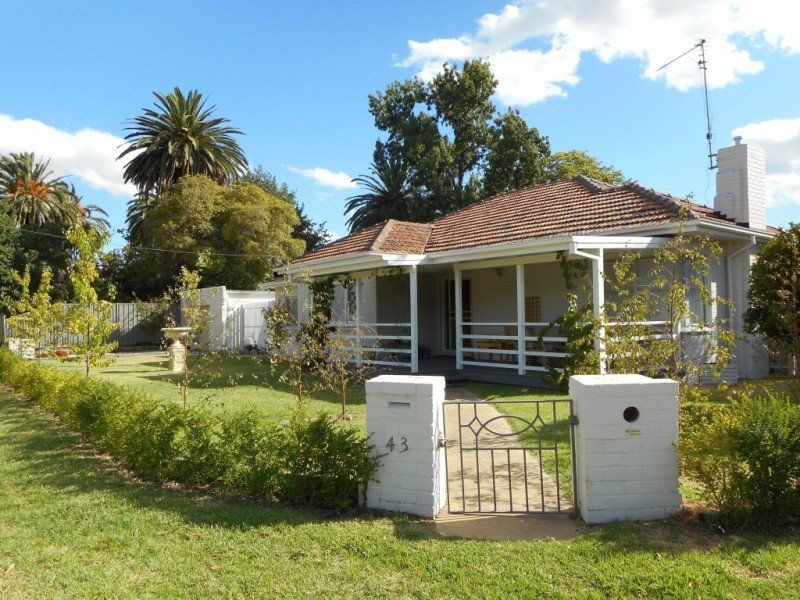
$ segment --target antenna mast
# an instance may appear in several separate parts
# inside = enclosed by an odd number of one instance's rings
[[[712,146],[713,136],[710,112],[707,77],[707,66],[705,54],[705,39],[700,39],[698,43],[685,52],[666,63],[656,70],[660,71],[682,58],[694,50],[700,48],[700,58],[698,62],[698,67],[702,73],[705,110],[707,125],[706,137],[708,148],[709,170],[714,170],[717,166],[714,162],[716,155],[713,151]]]

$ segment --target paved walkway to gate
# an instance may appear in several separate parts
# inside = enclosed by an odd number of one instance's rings
[[[582,530],[567,514],[502,514],[478,512],[478,475],[480,475],[480,500],[483,511],[509,512],[512,507],[514,511],[542,511],[555,512],[558,507],[558,490],[552,475],[541,471],[538,453],[520,450],[503,451],[499,448],[523,444],[505,417],[490,403],[480,403],[473,405],[447,405],[445,410],[450,507],[457,512],[465,508],[462,499],[466,500],[466,513],[451,513],[445,508],[437,519],[437,530],[444,535],[493,539],[523,539],[546,538],[565,539],[580,534]],[[484,430],[480,433],[479,442],[482,447],[498,447],[497,451],[464,451],[462,468],[457,410],[461,409],[462,424],[466,425],[475,415],[483,424],[493,418],[490,427],[496,434]],[[446,400],[481,401],[479,397],[464,388],[454,387],[446,389]],[[467,428],[461,434],[466,447],[474,443],[474,436]],[[561,494],[561,511],[568,511],[572,506]],[[492,474],[492,455],[494,455],[494,486]],[[527,491],[525,485],[527,469]],[[476,464],[476,454],[480,455]]]

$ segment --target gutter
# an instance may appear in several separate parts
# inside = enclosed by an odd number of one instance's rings
[[[684,232],[691,232],[696,231],[700,228],[705,228],[734,234],[752,236],[764,239],[771,239],[775,234],[765,231],[758,231],[731,224],[727,225],[723,223],[719,223],[704,219],[695,219],[684,222],[683,227]],[[679,224],[675,222],[661,223],[643,226],[626,227],[605,231],[597,235],[609,236],[618,235],[635,235],[637,234],[654,236],[659,235],[674,235],[679,232],[680,228]]]

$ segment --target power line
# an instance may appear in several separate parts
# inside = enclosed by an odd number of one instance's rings
[[[268,255],[256,254],[225,253],[213,252],[205,252],[182,250],[160,248],[147,246],[142,246],[111,244],[107,245],[118,248],[130,248],[136,250],[143,250],[179,254],[188,254],[202,256],[216,256],[246,258],[269,258]],[[22,228],[5,225],[5,227],[35,235],[58,239],[69,240],[66,236]]]

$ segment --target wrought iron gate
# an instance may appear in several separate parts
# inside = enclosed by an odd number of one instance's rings
[[[570,399],[541,400],[448,401],[444,403],[448,508],[451,513],[474,512],[517,513],[521,512],[558,513],[572,511],[575,494],[573,431],[576,421]]]

